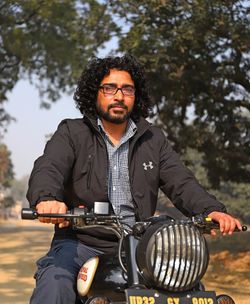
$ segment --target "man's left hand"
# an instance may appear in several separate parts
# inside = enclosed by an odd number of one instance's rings
[[[229,234],[230,235],[234,232],[235,228],[238,228],[240,230],[242,229],[241,224],[237,219],[228,214],[221,212],[213,211],[207,216],[216,222],[218,222],[220,227],[220,230],[223,235]],[[211,235],[216,235],[216,234],[215,230],[211,230]]]

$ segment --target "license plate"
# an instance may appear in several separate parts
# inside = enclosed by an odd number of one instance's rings
[[[159,292],[155,290],[133,289],[127,289],[126,292],[127,303],[130,304],[217,304],[216,296],[215,292],[205,291],[186,293],[185,295],[171,294],[164,294]]]

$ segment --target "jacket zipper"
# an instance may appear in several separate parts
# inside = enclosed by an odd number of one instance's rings
[[[109,162],[108,153],[107,147],[104,139],[102,135],[99,131],[95,129],[97,136],[97,141],[98,139],[100,143],[104,148],[106,152],[106,165],[107,163],[106,169],[106,173],[108,177],[108,166]],[[107,201],[109,201],[108,192],[108,178],[105,186],[106,190],[105,189]]]
[[[90,154],[88,156],[88,169],[87,184],[87,189],[91,188],[90,187],[91,182],[92,170],[93,166],[93,162],[92,158],[93,160],[93,156],[94,155]]]
[[[106,165],[107,163],[106,171],[108,177],[109,174],[108,170],[109,166],[109,160],[107,146],[103,137],[100,132],[98,132],[98,136],[100,139],[105,149],[106,153]],[[106,190],[107,201],[109,201],[109,196],[108,183],[108,179],[107,177],[106,186],[105,184]]]

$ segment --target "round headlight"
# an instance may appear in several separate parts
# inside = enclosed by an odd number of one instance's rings
[[[180,223],[171,223],[167,224],[154,224],[150,226],[142,237],[137,247],[136,253],[136,257],[139,269],[142,275],[146,281],[155,287],[170,291],[183,291],[188,290],[195,286],[204,275],[208,264],[209,255],[205,239],[198,229],[192,225]]]

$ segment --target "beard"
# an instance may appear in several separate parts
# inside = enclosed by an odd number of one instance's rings
[[[131,111],[128,111],[128,107],[121,102],[117,102],[110,105],[109,104],[107,111],[104,111],[102,107],[97,103],[96,106],[96,110],[99,117],[109,122],[116,124],[121,124],[128,120],[131,114],[132,110],[131,108]],[[122,112],[118,110],[116,112],[118,113],[112,114],[110,113],[110,109],[111,109],[117,106],[122,107]]]

